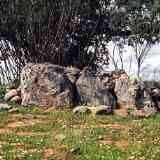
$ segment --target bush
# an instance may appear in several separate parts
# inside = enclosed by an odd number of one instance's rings
[[[0,86],[0,102],[4,101],[4,97],[6,92],[6,86]]]
[[[160,82],[156,81],[145,81],[144,83],[146,88],[160,88]]]

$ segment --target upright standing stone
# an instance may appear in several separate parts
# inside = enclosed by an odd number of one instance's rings
[[[83,104],[87,104],[100,105],[111,106],[113,109],[115,102],[115,100],[111,93],[110,93],[108,88],[104,88],[104,85],[103,87],[102,83],[99,78],[90,71],[88,70],[84,70],[81,74],[81,75],[76,84],[77,88],[78,95],[79,97],[79,101]]]
[[[117,97],[117,103],[119,108],[123,108],[127,109],[128,108],[132,108],[136,106],[136,89],[137,89],[135,84],[131,82],[131,81],[126,73],[119,75],[119,78],[115,79],[115,93]]]

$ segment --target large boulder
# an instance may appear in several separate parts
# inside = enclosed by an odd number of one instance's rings
[[[136,83],[130,80],[128,75],[126,73],[122,73],[120,76],[115,79],[115,93],[117,97],[117,102],[118,108],[124,108],[122,109],[126,108],[124,109],[130,108],[134,108],[136,105],[136,100],[138,87],[137,87]]]
[[[115,99],[111,93],[110,94],[109,88],[104,86],[102,82],[101,78],[100,78],[93,73],[87,69],[86,69],[82,71],[81,75],[77,81],[76,85],[77,89],[78,96],[79,102],[81,102],[83,104],[91,104],[97,106],[101,105],[110,106],[113,108],[115,104]]]
[[[22,105],[27,106],[33,105],[37,106],[48,107],[56,107],[54,108],[61,107],[71,107],[73,104],[73,89],[72,84],[65,72],[64,68],[57,65],[47,64],[27,64],[23,69],[21,75],[21,87]]]

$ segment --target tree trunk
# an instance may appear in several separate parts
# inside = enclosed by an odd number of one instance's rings
[[[139,81],[140,77],[141,65],[142,64],[138,63],[137,76]]]

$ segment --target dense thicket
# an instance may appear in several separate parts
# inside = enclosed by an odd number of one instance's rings
[[[15,51],[11,53],[13,57],[19,66],[20,69],[26,62],[48,62],[65,66],[74,66],[81,68],[88,66],[97,67],[100,63],[101,65],[108,64],[108,51],[105,45],[114,37],[121,37],[125,39],[132,35],[138,35],[148,40],[158,40],[159,26],[159,22],[156,5],[157,2],[152,0],[78,0],[0,0],[0,36],[10,41],[10,43],[15,47]],[[153,26],[158,26],[155,27],[153,31]]]

